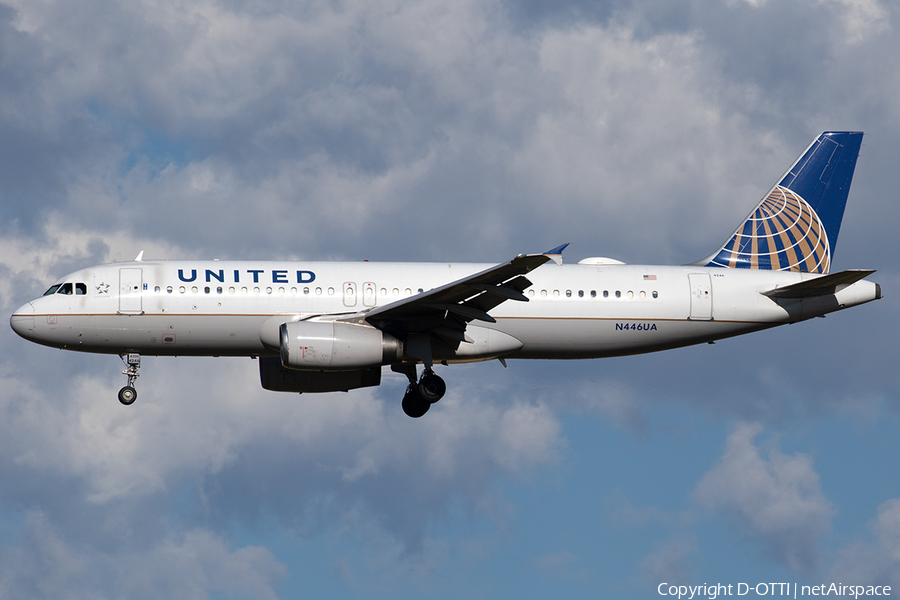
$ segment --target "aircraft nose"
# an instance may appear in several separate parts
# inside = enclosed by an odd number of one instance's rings
[[[10,326],[20,336],[27,339],[32,339],[34,332],[34,307],[32,303],[28,302],[13,313],[10,319]]]

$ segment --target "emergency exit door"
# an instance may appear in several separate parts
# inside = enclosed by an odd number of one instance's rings
[[[120,274],[119,297],[119,308],[118,312],[121,314],[140,314],[143,312],[142,307],[142,268],[120,268]]]
[[[693,273],[688,275],[691,295],[690,298],[690,320],[712,320],[712,302],[711,279],[709,273]]]
[[[352,307],[356,306],[357,302],[357,291],[356,284],[352,282],[345,282],[343,285],[343,301],[344,305],[348,307]]]

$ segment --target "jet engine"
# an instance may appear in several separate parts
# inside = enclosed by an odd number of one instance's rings
[[[325,392],[346,391],[363,387],[378,386],[381,382],[381,366],[347,371],[316,371],[287,369],[282,366],[279,357],[263,357],[259,357],[260,380],[263,388],[272,391],[305,393],[310,392]]]
[[[370,326],[326,321],[294,321],[285,323],[280,326],[280,344],[281,362],[284,368],[297,370],[336,371],[356,370],[400,362],[403,357],[403,343],[394,337]]]

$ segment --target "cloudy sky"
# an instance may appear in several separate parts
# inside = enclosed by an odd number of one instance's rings
[[[415,260],[499,262],[571,241],[566,260],[600,255],[635,263],[680,264],[700,259],[717,248],[806,145],[824,129],[866,131],[833,267],[877,269],[885,299],[826,318],[708,345],[646,356],[596,361],[490,363],[442,368],[450,392],[424,419],[409,420],[399,408],[405,378],[387,374],[383,386],[341,394],[296,396],[260,390],[255,363],[247,359],[145,358],[135,406],[119,406],[115,392],[125,383],[118,357],[63,352],[29,344],[4,326],[0,343],[0,598],[442,598],[655,597],[659,583],[834,582],[900,586],[900,371],[896,367],[900,296],[897,172],[900,149],[900,5],[890,0],[632,0],[594,1],[430,0],[0,0],[0,308],[7,315],[68,271],[138,255],[157,258]]]

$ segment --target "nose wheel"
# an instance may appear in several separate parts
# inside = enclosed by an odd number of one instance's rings
[[[134,403],[137,398],[137,392],[134,386],[135,381],[139,375],[139,371],[141,359],[140,354],[134,353],[119,355],[126,367],[122,373],[128,377],[127,385],[119,390],[118,395],[119,401],[124,405],[130,405]]]
[[[446,385],[443,379],[434,373],[430,367],[426,367],[419,381],[415,382],[415,371],[413,366],[412,372],[407,372],[410,381],[402,401],[402,407],[406,415],[413,418],[420,418],[428,411],[431,406],[442,398],[446,391]]]

